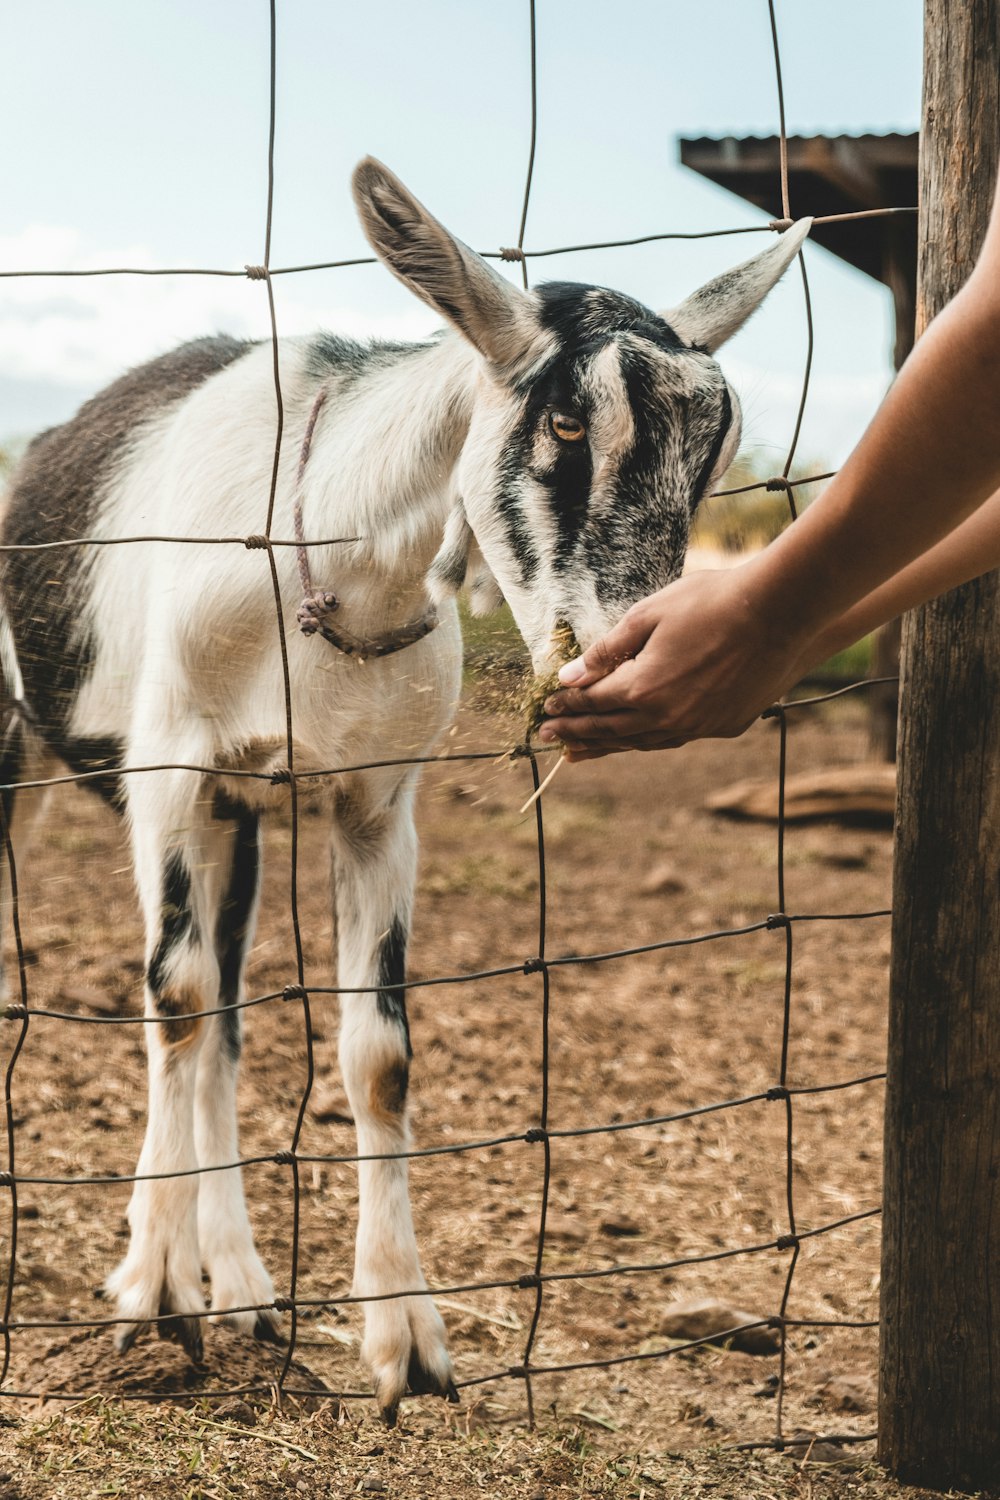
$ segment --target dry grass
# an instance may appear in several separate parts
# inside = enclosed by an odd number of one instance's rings
[[[536,1431],[480,1425],[474,1407],[455,1417],[436,1407],[404,1410],[401,1428],[388,1433],[362,1407],[325,1403],[312,1414],[268,1405],[253,1410],[240,1403],[188,1407],[131,1405],[96,1398],[66,1410],[18,1422],[9,1418],[0,1433],[0,1496],[7,1500],[80,1500],[84,1497],[121,1495],[133,1500],[224,1500],[274,1496],[335,1497],[361,1494],[460,1500],[479,1495],[516,1500],[544,1500],[590,1496],[608,1500],[856,1500],[930,1500],[930,1492],[892,1483],[866,1456],[845,1448],[830,1462],[828,1455],[747,1453],[716,1446],[685,1453],[637,1452],[624,1432],[610,1436],[585,1417],[544,1420]]]
[[[904,1497],[850,1448],[835,1468],[772,1454],[734,1454],[729,1443],[774,1432],[773,1361],[715,1348],[535,1380],[538,1432],[526,1430],[523,1385],[510,1378],[468,1389],[457,1413],[430,1399],[406,1404],[400,1434],[376,1425],[368,1401],[262,1410],[248,1429],[215,1401],[149,1405],[126,1401],[167,1348],[148,1340],[116,1363],[109,1339],[23,1332],[13,1338],[16,1388],[116,1393],[52,1413],[9,1400],[0,1438],[0,1498],[382,1494],[692,1500],[704,1497]],[[689,747],[670,757],[627,757],[569,768],[546,797],[550,955],[600,951],[757,920],[774,907],[774,828],[723,824],[704,810],[707,793],[747,775],[774,776],[777,749],[772,726],[759,725],[742,741]],[[552,978],[550,1121],[554,1127],[637,1119],[755,1092],[773,1082],[781,1044],[782,934],[763,932],[741,939],[559,970]],[[785,1227],[782,1112],[764,1102],[747,1110],[555,1143],[545,1269],[570,1274],[768,1241]],[[489,969],[538,951],[534,820],[516,813],[529,787],[525,764],[491,760],[430,768],[421,794],[422,875],[412,956],[413,977]],[[97,1000],[126,1015],[138,1006],[142,943],[122,836],[95,801],[64,797],[24,872],[23,911],[32,1004],[87,1009]],[[540,980],[520,974],[455,988],[411,990],[415,1132],[420,1146],[484,1138],[536,1124],[539,1094]],[[85,1028],[35,1018],[13,1077],[20,1172],[129,1172],[142,1128],[140,1027]],[[520,1144],[413,1163],[415,1213],[429,1280],[437,1286],[515,1279],[534,1265],[542,1172],[539,1147]],[[534,1361],[542,1365],[650,1353],[668,1347],[659,1323],[667,1301],[710,1294],[767,1313],[779,1302],[788,1257],[773,1251],[711,1266],[547,1283]],[[803,1084],[875,1071],[882,1061],[887,928],[872,922],[810,926],[796,933],[791,1079]],[[126,1187],[23,1189],[14,1318],[92,1318],[108,1310],[91,1295],[122,1251]],[[878,1200],[881,1090],[873,1085],[796,1103],[796,1210],[806,1228]],[[786,865],[790,906],[799,911],[871,910],[885,904],[889,880],[889,835],[819,827],[789,831]],[[255,1156],[286,1145],[304,1082],[302,1018],[296,1007],[264,1006],[250,1014],[241,1095],[243,1152]],[[876,1348],[871,1330],[819,1330],[790,1339],[787,1430],[870,1432],[872,1404],[848,1410],[830,1394],[834,1376],[871,1383]],[[877,1305],[878,1221],[870,1219],[803,1245],[795,1280],[793,1316],[871,1318]],[[300,1293],[324,1300],[348,1290],[355,1205],[353,1168],[330,1162],[303,1174]],[[511,1286],[442,1299],[459,1379],[520,1364],[534,1295]],[[251,962],[250,989],[269,993],[290,978],[287,894],[288,825],[270,825],[262,918]],[[333,1391],[362,1387],[356,1309],[326,1307],[300,1321],[299,1359]],[[308,976],[326,983],[331,937],[322,818],[303,819],[301,899]],[[289,1172],[266,1165],[245,1174],[258,1243],[282,1291],[288,1279]],[[791,770],[863,756],[864,721],[843,705],[791,728]],[[467,713],[449,746],[482,749],[512,743],[521,725]],[[313,1003],[320,1087],[333,1077],[336,1019],[332,1000]],[[303,1152],[350,1152],[349,1126],[308,1117]],[[216,1387],[242,1383],[235,1350],[210,1328]]]

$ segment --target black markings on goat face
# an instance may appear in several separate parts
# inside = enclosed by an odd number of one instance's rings
[[[557,617],[568,619],[584,644],[617,619],[632,602],[669,582],[681,572],[692,514],[714,473],[734,449],[739,429],[739,411],[718,365],[706,351],[687,346],[665,320],[636,301],[607,289],[557,283],[544,286],[536,294],[540,321],[550,340],[545,360],[505,390],[507,421],[495,465],[487,535],[478,539],[516,613],[533,650],[545,641]]]

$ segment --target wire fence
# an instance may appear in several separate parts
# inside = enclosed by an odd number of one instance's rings
[[[366,992],[460,985],[506,976],[529,975],[538,979],[541,1035],[538,1114],[531,1125],[498,1135],[377,1156],[306,1153],[299,1144],[315,1078],[310,999],[342,993],[338,987],[307,984],[299,910],[300,785],[311,780],[387,767],[446,762],[494,761],[504,755],[524,759],[535,792],[540,787],[539,753],[528,743],[477,752],[395,758],[301,772],[296,767],[291,685],[275,549],[302,543],[272,535],[284,424],[274,277],[371,263],[373,256],[283,268],[270,266],[273,199],[277,36],[276,0],[270,0],[270,75],[267,203],[263,261],[243,269],[117,267],[95,270],[0,271],[0,277],[167,275],[247,276],[265,286],[271,330],[276,421],[273,461],[263,529],[258,535],[206,537],[163,535],[70,538],[38,548],[83,548],[164,542],[253,548],[266,553],[275,606],[283,679],[286,765],[277,774],[172,762],[127,767],[118,774],[136,776],[171,769],[202,777],[247,778],[286,785],[291,834],[288,870],[288,916],[294,958],[292,979],[280,989],[191,1014],[190,1019],[288,1002],[299,1006],[305,1079],[288,1142],[271,1152],[177,1174],[35,1174],[19,1171],[15,1106],[17,1065],[33,1024],[45,1018],[71,1026],[152,1026],[171,1023],[167,1017],[89,1015],[31,1004],[15,855],[6,824],[3,835],[9,873],[20,998],[3,1012],[17,1031],[5,1075],[7,1167],[0,1175],[0,1186],[9,1196],[9,1250],[0,1321],[4,1349],[0,1388],[10,1398],[81,1400],[94,1391],[51,1393],[8,1386],[13,1340],[32,1331],[114,1327],[134,1320],[120,1317],[72,1318],[15,1317],[15,1292],[18,1276],[18,1199],[21,1186],[119,1185],[270,1163],[287,1169],[291,1209],[290,1271],[286,1291],[269,1306],[289,1316],[288,1339],[277,1381],[187,1393],[196,1397],[242,1395],[279,1389],[296,1396],[365,1396],[368,1392],[304,1388],[291,1379],[302,1309],[409,1297],[425,1291],[419,1286],[379,1296],[301,1296],[302,1166],[461,1154],[522,1145],[539,1154],[540,1208],[532,1270],[520,1276],[431,1287],[440,1296],[505,1288],[532,1294],[531,1316],[520,1362],[457,1381],[459,1390],[505,1380],[523,1384],[529,1421],[535,1420],[535,1382],[553,1374],[668,1359],[721,1338],[718,1333],[659,1349],[565,1363],[541,1364],[532,1360],[548,1287],[558,1282],[641,1275],[765,1254],[788,1256],[780,1300],[772,1315],[728,1330],[733,1335],[764,1327],[776,1330],[780,1343],[773,1438],[739,1446],[783,1448],[790,1441],[783,1422],[789,1332],[797,1328],[875,1328],[875,1319],[794,1319],[788,1312],[802,1244],[879,1214],[878,1205],[804,1229],[798,1224],[795,1195],[795,1110],[798,1099],[876,1084],[886,1076],[879,1071],[798,1088],[790,1083],[795,933],[803,924],[876,921],[890,915],[886,909],[846,912],[789,912],[785,886],[788,720],[842,695],[892,679],[853,683],[837,692],[776,704],[763,716],[777,721],[779,745],[775,910],[753,923],[604,951],[553,956],[548,950],[544,798],[534,802],[538,879],[537,946],[529,958],[474,972],[447,973]],[[563,1129],[549,1122],[551,974],[574,965],[608,965],[637,955],[740,938],[765,930],[783,933],[784,967],[780,1057],[773,1084],[761,1092],[640,1118]],[[769,1100],[784,1110],[785,1226],[763,1242],[722,1247],[710,1253],[592,1268],[550,1269],[546,1260],[553,1141],[618,1134],[722,1112],[736,1112]],[[530,0],[531,137],[517,245],[482,254],[520,265],[526,288],[529,262],[552,255],[646,243],[783,230],[791,220],[782,71],[773,0],[768,0],[780,124],[780,184],[782,216],[766,226],[702,232],[673,232],[553,248],[525,249],[537,130],[537,91],[534,0]],[[795,519],[795,489],[831,475],[791,476],[814,361],[812,315],[805,260],[799,255],[808,343],[796,421],[781,473],[758,483],[715,492],[724,496],[762,489],[784,492]],[[17,790],[107,779],[106,769],[11,783]],[[819,217],[815,223],[916,212],[914,208],[901,207]],[[125,1392],[123,1399],[185,1399],[181,1394],[150,1390]],[[873,1433],[827,1433],[815,1441],[867,1441]],[[262,1310],[256,1306],[206,1310],[191,1317]],[[325,546],[352,538],[308,540],[306,546]],[[167,1324],[177,1315],[164,1313],[150,1322]],[[0,551],[34,550],[5,544]]]

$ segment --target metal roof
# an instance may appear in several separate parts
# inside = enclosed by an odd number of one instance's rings
[[[792,136],[788,138],[789,197],[792,217],[835,215],[876,208],[916,207],[918,186],[918,134]],[[679,140],[681,163],[780,220],[782,214],[778,137],[730,137]],[[810,238],[861,270],[892,287],[901,267],[915,278],[917,222],[913,213],[816,226]]]

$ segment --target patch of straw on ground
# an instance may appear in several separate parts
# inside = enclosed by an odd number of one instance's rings
[[[611,1500],[845,1500],[933,1500],[930,1492],[894,1484],[867,1458],[846,1448],[836,1464],[798,1454],[746,1453],[724,1448],[705,1448],[684,1454],[634,1452],[621,1432],[610,1448],[584,1424],[544,1423],[534,1432],[519,1427],[497,1432],[476,1425],[474,1407],[459,1415],[422,1407],[406,1412],[398,1430],[386,1431],[364,1407],[325,1403],[310,1414],[268,1406],[254,1410],[239,1402],[190,1406],[130,1404],[96,1398],[62,1410],[21,1420],[8,1416],[0,1433],[0,1500],[80,1500],[84,1497],[121,1495],[133,1500],[241,1500],[245,1497],[386,1495],[454,1500],[480,1495],[535,1500],[590,1496]]]

